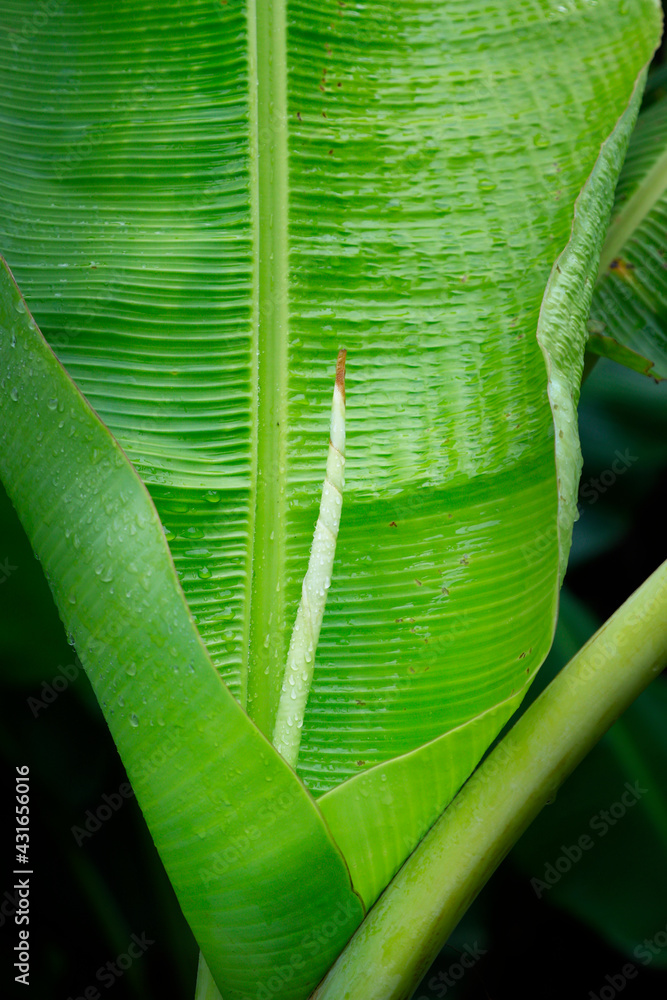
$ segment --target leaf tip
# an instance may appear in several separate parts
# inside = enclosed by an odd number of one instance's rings
[[[347,349],[341,348],[338,353],[336,368],[335,385],[341,393],[345,403],[345,376],[346,350]]]

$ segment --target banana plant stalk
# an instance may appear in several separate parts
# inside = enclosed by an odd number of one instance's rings
[[[597,632],[531,706],[482,763],[397,874],[311,999],[321,1000],[408,1000],[454,928],[492,873],[540,810],[554,799],[559,787],[605,732],[667,665],[667,562],[663,563]]]

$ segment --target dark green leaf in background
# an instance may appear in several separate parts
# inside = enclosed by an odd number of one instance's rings
[[[667,376],[667,101],[662,98],[649,105],[639,117],[617,188],[612,220],[602,257],[600,277],[594,293],[589,324],[590,334],[588,348],[593,353],[610,358],[658,380]]]

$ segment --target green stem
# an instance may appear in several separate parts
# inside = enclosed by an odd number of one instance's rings
[[[273,735],[273,745],[294,770],[297,764],[305,709],[313,678],[317,646],[333,569],[338,531],[341,517],[345,459],[345,352],[343,348],[338,355],[332,405],[328,456],[319,514],[315,529],[307,571],[302,586],[302,593],[290,644]]]
[[[667,561],[642,585],[580,651],[528,710],[468,781],[394,879],[313,995],[311,1000],[408,1000],[468,906],[527,826],[604,733],[667,663]]]

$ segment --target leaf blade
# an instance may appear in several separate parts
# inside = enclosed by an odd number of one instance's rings
[[[188,920],[221,989],[230,998],[253,996],[281,961],[290,962],[303,940],[333,920],[334,932],[321,940],[314,961],[296,966],[285,996],[302,998],[313,988],[362,917],[362,907],[351,889],[348,872],[309,793],[252,722],[217,675],[196,630],[179,585],[159,521],[143,485],[118,446],[47,347],[3,261],[0,277],[0,348],[4,373],[0,403],[3,419],[1,472],[51,584],[62,619],[71,633],[104,712],[156,844]]]

